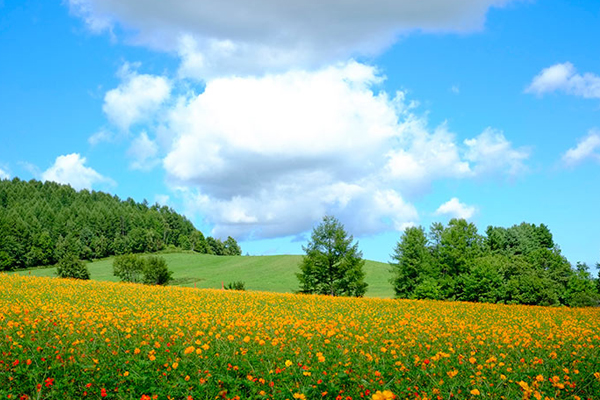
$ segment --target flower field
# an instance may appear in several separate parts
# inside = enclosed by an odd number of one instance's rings
[[[364,399],[600,399],[600,309],[572,309],[441,302],[338,298],[257,292],[237,292],[28,277],[0,274],[0,399]]]

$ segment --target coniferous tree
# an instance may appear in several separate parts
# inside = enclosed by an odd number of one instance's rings
[[[296,274],[300,284],[300,292],[305,293],[325,294],[335,296],[363,296],[368,286],[364,281],[363,267],[365,262],[362,258],[362,254],[358,249],[358,243],[352,244],[354,238],[348,235],[343,226],[335,217],[325,216],[321,224],[314,228],[309,242],[303,249],[306,253],[300,265],[300,273]]]

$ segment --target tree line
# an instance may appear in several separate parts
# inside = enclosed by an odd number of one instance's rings
[[[67,256],[87,260],[130,253],[156,252],[171,246],[200,253],[220,255],[241,255],[241,249],[235,239],[230,237],[223,241],[209,236],[205,237],[189,220],[169,207],[156,204],[150,206],[146,200],[140,203],[130,198],[126,200],[103,192],[83,190],[77,191],[68,185],[34,180],[26,181],[15,178],[11,180],[0,180],[0,271],[55,264]]]
[[[422,226],[406,228],[393,250],[391,265],[392,283],[396,298],[466,301],[515,304],[542,305],[595,306],[600,305],[600,278],[593,278],[586,263],[578,263],[574,268],[562,254],[547,226],[524,223],[508,228],[489,226],[484,235],[479,234],[475,225],[463,219],[451,219],[447,225],[433,223],[428,232]],[[300,292],[336,295],[363,296],[367,288],[364,278],[362,253],[336,218],[327,216],[318,227],[314,228],[308,245],[303,248],[306,253],[300,265],[300,271],[297,275],[300,285]]]

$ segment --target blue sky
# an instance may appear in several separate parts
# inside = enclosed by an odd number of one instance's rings
[[[600,262],[599,210],[600,183],[600,7],[596,1],[429,0],[425,1],[317,2],[283,2],[272,0],[211,2],[116,0],[22,1],[0,0],[0,178],[53,180],[85,188],[168,205],[187,216],[206,234],[237,237],[248,254],[300,253],[310,230],[326,214],[336,215],[357,239],[366,258],[387,261],[404,227],[464,217],[475,223],[483,234],[487,225],[508,226],[522,222],[546,223],[569,261]]]

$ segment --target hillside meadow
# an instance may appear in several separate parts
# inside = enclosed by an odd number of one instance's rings
[[[381,299],[365,299],[259,292],[243,292],[62,279],[0,274],[0,398],[19,399],[291,399],[496,399],[597,399],[600,392],[600,310],[593,308],[550,308],[526,306]]]
[[[226,284],[233,281],[243,281],[246,285],[246,289],[251,290],[290,293],[298,290],[298,281],[295,274],[299,271],[299,264],[303,256],[297,255],[250,256],[218,256],[188,252],[160,253],[167,262],[169,269],[173,271],[174,280],[170,285],[203,288],[221,288],[222,283]],[[393,298],[393,290],[390,282],[391,274],[389,264],[366,260],[364,270],[366,275],[365,280],[369,285],[367,290],[366,297]],[[86,263],[92,280],[107,281],[119,281],[113,274],[112,264],[114,257]],[[56,268],[43,268],[39,269],[21,270],[14,272],[21,275],[42,276],[51,277],[56,275]]]

